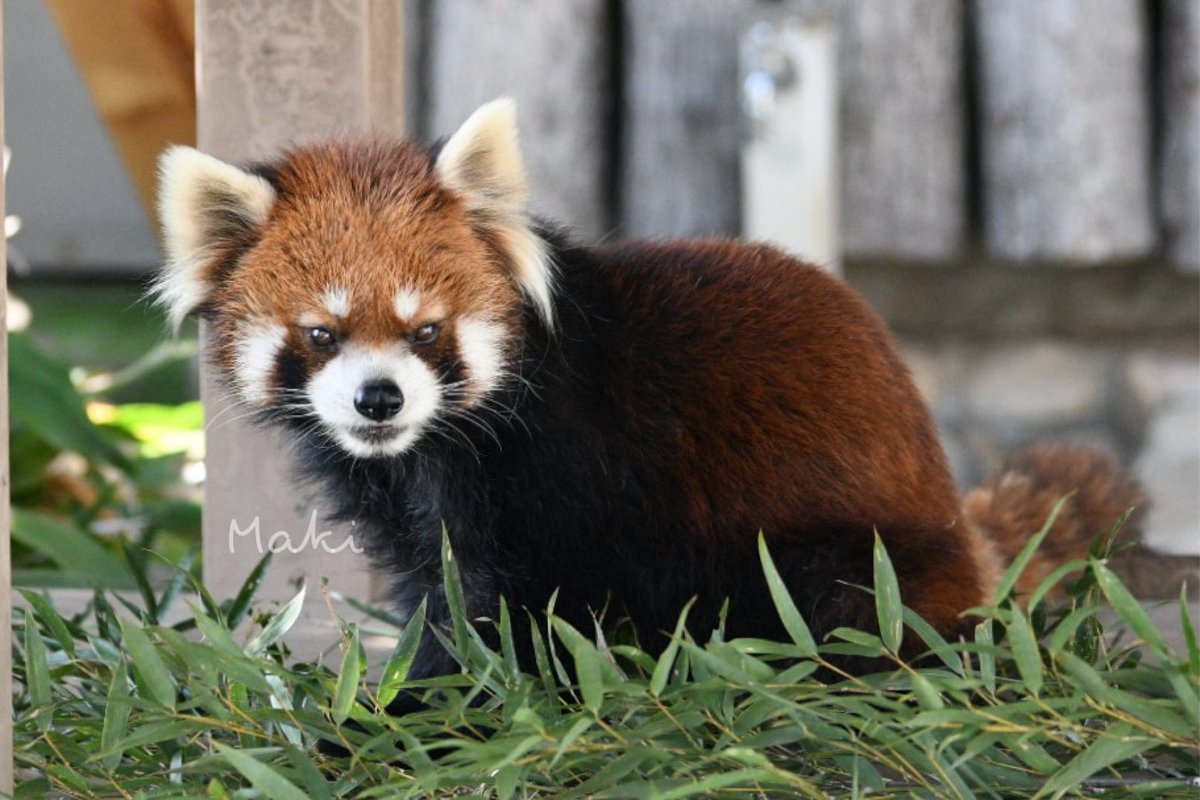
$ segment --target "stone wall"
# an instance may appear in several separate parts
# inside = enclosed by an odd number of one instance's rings
[[[1181,342],[1165,349],[1104,344],[1081,344],[1051,337],[1015,343],[906,342],[906,357],[918,384],[934,409],[945,446],[960,486],[973,487],[999,468],[1006,454],[1033,441],[1062,440],[1093,444],[1113,454],[1131,467],[1154,499],[1144,523],[1144,542],[1158,552],[1200,555],[1200,353]]]
[[[1153,264],[1126,265],[1110,272],[1049,270],[1003,270],[1003,281],[995,280],[995,268],[983,264],[937,269],[894,264],[850,263],[847,276],[897,331],[914,378],[933,409],[959,486],[970,488],[999,468],[1006,454],[1033,441],[1064,440],[1096,444],[1126,463],[1151,494],[1152,503],[1142,524],[1144,546],[1156,554],[1186,556],[1194,588],[1200,568],[1200,477],[1200,287],[1195,280]],[[1142,581],[1162,580],[1172,566],[1165,561],[1142,571]],[[1167,579],[1165,592],[1177,591],[1178,583]],[[1145,597],[1159,588],[1147,583]]]

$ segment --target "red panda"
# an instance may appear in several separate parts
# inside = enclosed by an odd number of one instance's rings
[[[961,630],[964,610],[990,600],[1003,569],[1061,496],[1073,492],[1022,592],[1057,561],[1080,554],[1141,496],[1107,458],[1075,447],[1038,447],[1020,455],[992,483],[959,498],[931,419],[885,326],[847,284],[770,246],[715,240],[583,246],[555,227],[530,217],[512,102],[501,99],[480,108],[440,147],[376,141],[335,141],[296,148],[271,163],[241,169],[181,146],[162,157],[160,195],[167,262],[154,291],[173,323],[196,311],[211,325],[211,362],[244,404],[294,435],[302,471],[366,537],[374,559],[395,577],[393,600],[409,613],[424,599],[434,625],[447,622],[439,550],[444,526],[452,542],[471,616],[495,618],[501,595],[511,607],[540,611],[557,590],[556,612],[586,630],[600,608],[628,618],[645,648],[662,647],[684,603],[694,598],[692,629],[711,630],[725,601],[727,636],[782,636],[755,549],[761,531],[786,582],[814,632],[872,624],[871,553],[876,530],[890,551],[905,602],[945,635]],[[451,671],[456,665],[431,636],[421,647],[411,675],[418,678]]]

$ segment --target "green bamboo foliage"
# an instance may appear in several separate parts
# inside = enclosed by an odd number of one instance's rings
[[[251,616],[253,585],[223,604],[197,592],[190,617],[172,627],[116,609],[100,594],[86,616],[67,620],[44,598],[31,594],[16,624],[18,798],[454,798],[926,797],[941,798],[1195,797],[1200,705],[1200,653],[1183,597],[1179,603],[1186,652],[1177,652],[1099,556],[1070,584],[1068,605],[1051,610],[1042,599],[1022,607],[1001,593],[995,604],[976,610],[975,635],[968,641],[947,641],[904,605],[885,546],[876,541],[873,585],[878,627],[867,631],[843,629],[817,642],[760,542],[761,564],[788,640],[727,640],[723,634],[688,629],[685,607],[665,649],[653,656],[626,642],[610,644],[602,631],[580,631],[549,612],[531,614],[528,632],[517,632],[512,615],[531,612],[502,606],[498,621],[479,622],[468,616],[448,540],[443,553],[451,620],[445,629],[430,627],[422,606],[378,669],[369,670],[359,639],[367,629],[346,623],[340,669],[289,661],[284,643],[303,597],[264,618]],[[441,639],[463,666],[460,673],[420,681],[408,680],[412,657],[424,630]],[[398,719],[379,712],[402,691],[422,696],[429,708]],[[873,675],[842,675],[838,666],[846,655],[875,657],[890,668]],[[515,657],[521,635],[533,638],[533,672],[522,672]],[[1102,611],[1137,641],[1120,647],[1099,623]],[[153,596],[157,620],[182,594],[179,584]],[[318,738],[341,744],[350,756],[326,755],[315,746]],[[232,620],[256,619],[254,630],[234,634]],[[371,626],[384,625],[390,614],[374,609]],[[909,664],[902,655],[922,649],[929,654]],[[484,624],[498,626],[495,637],[479,634]]]

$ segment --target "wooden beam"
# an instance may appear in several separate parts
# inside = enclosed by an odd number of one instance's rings
[[[451,134],[475,107],[502,94],[517,100],[523,152],[530,177],[532,208],[593,237],[609,233],[608,176],[611,171],[610,124],[611,93],[608,49],[611,38],[608,0],[473,0],[469,2],[440,2],[428,4],[425,28],[428,51],[425,87],[427,106],[425,133],[436,137]]]
[[[6,301],[7,295],[7,269],[0,276],[0,307],[0,362],[0,471],[0,796],[10,796],[13,790],[12,691],[12,639],[11,606],[12,588],[10,555],[9,450],[7,337]],[[0,153],[4,147],[3,56],[3,0],[0,0]],[[0,173],[0,222],[5,218],[5,180]],[[6,262],[6,239],[0,235],[0,262]]]
[[[1147,67],[1146,21],[1142,2],[1133,0],[983,0],[973,5],[979,59],[978,86],[985,234],[989,253],[1004,259],[1092,263],[1144,255],[1156,245],[1150,186],[1150,113],[1146,83]]]
[[[332,3],[315,0],[200,0],[197,10],[198,104],[198,137],[200,149],[235,163],[272,157],[283,147],[317,137],[367,131],[396,136],[403,133],[403,3],[384,0]],[[251,537],[235,537],[231,553],[231,524],[243,530],[258,518],[263,541],[275,531],[286,530],[297,544],[316,514],[317,533],[330,527],[311,488],[300,486],[290,472],[290,459],[280,438],[237,419],[243,414],[228,402],[228,390],[206,366],[202,372],[202,392],[208,420],[207,479],[203,527],[205,580],[216,595],[230,595],[259,557]],[[294,595],[298,581],[308,580],[310,605],[321,605],[320,577],[329,577],[331,587],[358,596],[366,594],[368,569],[365,560],[345,550],[336,555],[309,549],[297,555],[278,554],[260,597],[279,600]]]
[[[144,0],[140,2],[80,3],[73,0],[46,0],[102,119],[110,132],[138,194],[152,219],[155,215],[154,187],[157,155],[167,143],[193,144],[195,123],[193,0]]]

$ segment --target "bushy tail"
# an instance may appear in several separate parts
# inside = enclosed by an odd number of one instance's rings
[[[1027,596],[1057,567],[1068,560],[1086,557],[1093,542],[1101,534],[1107,535],[1131,507],[1143,510],[1147,499],[1141,487],[1107,454],[1089,448],[1062,444],[1038,444],[1013,454],[998,475],[964,496],[963,507],[968,526],[983,540],[998,564],[993,574],[1003,573],[1033,534],[1040,530],[1060,499],[1068,498],[1046,538],[1016,584],[1017,596]]]

